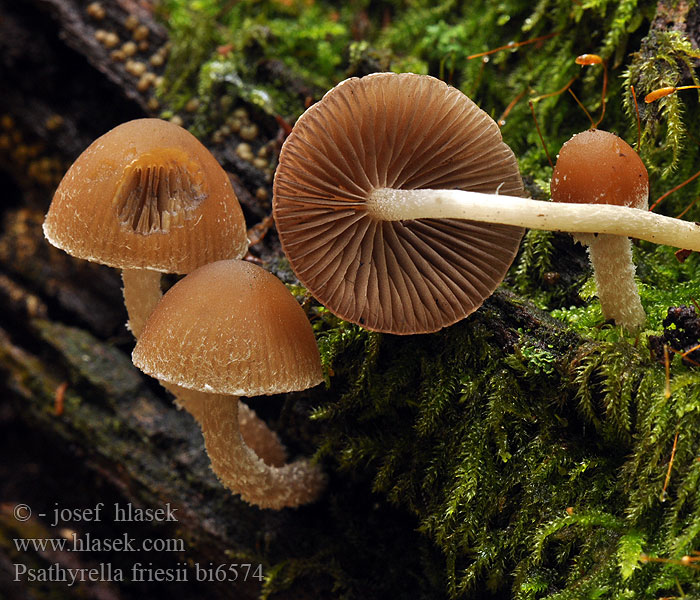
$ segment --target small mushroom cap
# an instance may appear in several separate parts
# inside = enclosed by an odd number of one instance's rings
[[[262,268],[245,261],[226,260],[205,265],[186,276],[166,293],[149,318],[133,352],[133,363],[146,373],[158,379],[187,388],[211,393],[252,396],[306,389],[322,381],[320,357],[311,326],[302,308],[280,280]]]
[[[551,194],[554,201],[563,202],[597,204],[612,204],[637,208],[647,208],[649,188],[647,170],[641,159],[631,146],[616,135],[606,131],[593,129],[576,134],[562,146],[553,173],[551,183]]]
[[[78,157],[58,186],[44,223],[44,233],[50,243],[77,257],[119,268],[145,268],[165,272],[186,273],[207,262],[243,256],[247,247],[246,230],[242,212],[227,175],[209,151],[188,131],[169,122],[157,119],[138,119],[119,125],[96,140]]]
[[[502,280],[515,255],[523,233],[523,228],[450,219],[425,219],[395,222],[381,221],[369,215],[365,206],[374,189],[458,189],[523,196],[523,188],[515,156],[502,139],[498,125],[461,92],[432,77],[413,74],[381,73],[343,81],[303,114],[284,144],[274,182],[273,214],[284,250],[297,277],[319,301],[340,317],[373,330],[399,334],[430,333],[460,320],[478,308]]]

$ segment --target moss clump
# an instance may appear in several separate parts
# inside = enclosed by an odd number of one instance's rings
[[[664,398],[664,368],[626,340],[572,344],[568,335],[553,336],[549,328],[520,328],[519,337],[505,344],[488,310],[437,334],[404,338],[370,334],[347,324],[322,335],[324,353],[333,373],[333,389],[341,392],[340,400],[316,409],[315,417],[324,422],[325,442],[319,452],[343,471],[372,474],[373,490],[417,517],[419,530],[439,547],[442,555],[423,565],[426,579],[443,572],[444,593],[453,598],[484,597],[485,590],[518,598],[638,597],[652,599],[681,587],[688,594],[700,593],[700,579],[694,569],[677,562],[700,546],[700,495],[697,487],[700,465],[696,459],[700,433],[700,375],[674,360],[671,371],[671,399]],[[675,433],[679,439],[669,482],[665,484]],[[650,563],[644,555],[672,560]]]
[[[261,2],[247,1],[224,4],[210,0],[187,2],[180,0],[166,0],[161,8],[162,15],[172,28],[173,52],[166,71],[162,93],[173,109],[180,110],[190,98],[197,96],[202,104],[199,132],[210,132],[215,123],[204,124],[205,118],[215,118],[218,99],[224,95],[252,104],[271,114],[297,115],[303,110],[305,97],[331,86],[336,79],[350,43],[350,11],[346,8],[342,19],[337,9],[322,3],[306,2]]]
[[[694,70],[700,55],[688,38],[678,31],[652,31],[643,41],[638,51],[634,53],[625,73],[624,82],[626,87],[633,85],[644,93],[664,87],[700,83]],[[684,164],[697,162],[698,149],[689,148],[691,159],[686,154],[688,133],[683,117],[685,102],[680,94],[672,94],[653,103],[641,105],[640,114],[644,119],[641,151],[653,175],[667,175]],[[625,109],[632,117],[635,113],[631,94],[624,94]]]

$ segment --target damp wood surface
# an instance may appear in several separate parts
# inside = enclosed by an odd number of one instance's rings
[[[193,582],[195,565],[208,568],[238,564],[261,565],[264,573],[282,563],[296,560],[296,578],[272,598],[333,598],[333,581],[337,581],[339,536],[348,535],[343,567],[365,598],[379,598],[384,581],[402,581],[396,571],[415,568],[397,592],[409,594],[422,562],[440,564],[445,560],[420,531],[415,512],[387,501],[368,476],[330,471],[328,491],[317,504],[294,510],[260,511],[232,496],[218,484],[209,467],[198,426],[187,414],[176,410],[166,392],[131,365],[132,338],[126,329],[119,272],[73,259],[46,244],[40,227],[54,189],[65,169],[93,139],[124,120],[160,114],[149,101],[154,95],[137,90],[138,80],[95,39],[96,24],[85,15],[86,2],[75,0],[0,0],[0,132],[12,145],[0,149],[0,181],[3,185],[0,233],[0,449],[0,595],[9,599],[78,598],[259,598],[264,589],[259,579]],[[524,347],[541,353],[544,371],[553,363],[575,367],[583,356],[595,354],[599,347],[511,291],[499,290],[473,315],[452,329],[456,335],[478,336],[496,356],[529,366],[537,362],[521,353]],[[99,503],[155,509],[167,506],[177,509],[177,522],[129,524],[128,532],[140,538],[183,540],[184,551],[143,555],[17,552],[13,539],[62,536],[50,519],[54,508],[91,508]],[[186,568],[188,583],[86,583],[69,590],[43,585],[26,586],[12,580],[17,562],[40,570],[55,562],[74,568],[92,568],[106,562],[127,572],[137,560],[163,569]],[[335,388],[332,376],[330,388],[250,402],[287,443],[292,455],[311,455],[323,436],[324,421],[309,421],[311,411],[351,387]],[[233,144],[208,145],[231,176],[249,227],[259,224],[270,212],[271,183],[264,173],[239,157]],[[148,3],[137,0],[100,0],[107,14],[99,26],[123,32],[127,14],[137,14],[155,48],[167,43],[167,31],[152,14]],[[563,236],[555,236],[558,260],[550,278],[571,283],[587,268],[585,255]],[[292,282],[274,231],[251,249],[254,257],[288,282]],[[115,539],[125,534],[125,526],[106,517],[102,523],[71,523],[76,533]],[[687,10],[661,2],[657,29],[686,27]],[[386,359],[415,343],[389,336],[385,339]],[[285,69],[281,76],[295,93],[308,92],[306,84]],[[22,502],[32,507],[35,515],[24,523],[14,518],[13,509]],[[271,138],[280,133],[274,120],[260,114],[260,126]],[[307,556],[328,557],[323,571],[304,562]],[[419,544],[424,554],[398,558]],[[276,73],[282,66],[267,63],[265,68]],[[380,555],[387,563],[370,565]],[[573,392],[562,384],[562,397]],[[488,597],[510,597],[502,591]],[[533,384],[532,397],[541,393]]]

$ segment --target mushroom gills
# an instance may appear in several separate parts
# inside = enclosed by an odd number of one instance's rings
[[[148,153],[135,160],[126,168],[114,198],[118,218],[122,226],[140,234],[167,233],[173,227],[183,226],[185,220],[194,216],[194,209],[207,197],[202,171],[194,161],[179,149],[164,149],[160,151]]]

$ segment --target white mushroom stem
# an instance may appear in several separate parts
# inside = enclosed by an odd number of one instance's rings
[[[645,210],[606,204],[595,205],[539,201],[517,197],[456,190],[406,190],[386,188],[378,188],[373,191],[364,206],[369,214],[380,220],[395,221],[425,218],[452,218],[554,231],[615,234],[700,252],[700,225],[694,223],[660,215]]]
[[[143,269],[124,269],[122,273],[124,298],[128,316],[128,326],[135,338],[139,339],[148,318],[162,297],[161,282],[161,272]],[[257,416],[253,409],[242,403],[239,412],[239,425],[241,433],[249,446],[269,465],[278,466],[286,463],[286,450],[276,433],[270,430],[265,422]],[[201,426],[200,408],[195,396],[187,389],[160,381],[160,383],[174,395],[176,405],[187,410]]]
[[[197,407],[207,452],[210,458],[212,469],[223,485],[241,496],[244,500],[261,508],[280,509],[284,507],[294,507],[311,502],[317,498],[324,488],[325,478],[321,470],[307,459],[300,459],[280,467],[269,466],[245,443],[239,432],[239,399],[235,396],[212,394],[189,390],[188,401]]]
[[[646,317],[634,279],[635,269],[632,259],[632,251],[630,239],[619,235],[601,234],[595,236],[591,234],[575,235],[578,241],[587,245],[593,267],[597,290],[603,314],[606,319],[614,319],[615,323],[624,327],[630,332],[634,332],[642,326]]]
[[[234,403],[238,405],[238,419],[239,429],[246,444],[268,465],[279,468],[287,462],[287,455],[285,447],[275,432],[269,429],[266,423],[256,415],[255,411],[246,404],[235,399]],[[160,381],[161,385],[174,395],[176,405],[190,413],[202,428],[205,405],[204,400],[207,394]],[[227,396],[229,402],[234,402],[231,398],[236,397]]]

